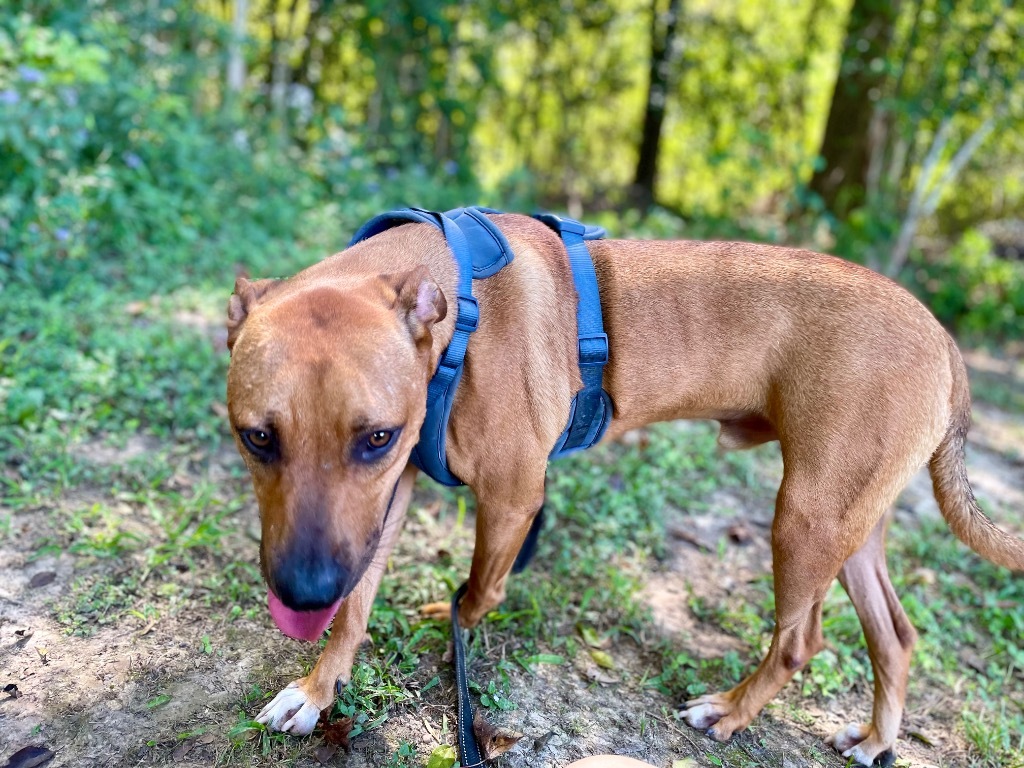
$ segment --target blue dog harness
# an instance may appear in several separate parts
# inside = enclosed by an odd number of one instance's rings
[[[441,213],[415,208],[404,208],[376,216],[358,230],[349,245],[353,245],[396,226],[410,222],[427,223],[441,230],[458,266],[457,313],[454,333],[428,386],[426,415],[417,445],[412,452],[411,461],[434,480],[451,487],[464,484],[448,468],[445,440],[451,409],[463,370],[469,338],[479,325],[479,307],[472,290],[472,280],[491,277],[510,263],[514,255],[506,238],[487,216],[501,211],[471,206]],[[603,367],[608,363],[608,340],[604,330],[596,274],[585,241],[603,238],[603,228],[585,226],[578,221],[549,214],[540,214],[535,217],[558,233],[566,247],[578,298],[577,311],[579,365],[583,386],[572,400],[567,428],[555,443],[549,458],[554,459],[588,448],[600,441],[611,420],[612,408],[610,397],[602,388]]]

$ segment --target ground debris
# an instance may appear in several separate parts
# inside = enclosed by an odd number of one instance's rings
[[[353,728],[353,719],[349,717],[343,717],[333,721],[328,720],[326,715],[321,715],[318,725],[325,743],[330,746],[336,751],[339,747],[347,753],[351,751],[350,740],[350,734]]]
[[[33,575],[28,584],[29,588],[40,588],[53,582],[56,578],[56,572],[52,571],[42,571]]]
[[[191,740],[186,740],[180,742],[174,749],[172,752],[172,758],[174,762],[183,762],[188,753],[194,748],[195,742]]]
[[[473,727],[474,734],[479,745],[484,761],[489,761],[503,754],[512,748],[523,737],[522,733],[510,730],[498,728],[486,720],[479,708],[474,714]]]
[[[338,747],[330,744],[324,744],[314,750],[314,758],[321,764],[326,765],[338,751]]]
[[[753,538],[752,533],[746,525],[742,523],[737,523],[730,526],[727,531],[727,535],[732,543],[740,545],[745,545],[750,543]]]
[[[700,550],[707,553],[713,552],[714,548],[694,533],[684,528],[677,526],[670,526],[667,531],[669,535],[674,539],[686,542]]]

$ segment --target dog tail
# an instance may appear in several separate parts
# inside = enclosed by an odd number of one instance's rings
[[[987,560],[1015,571],[1024,571],[1024,540],[1012,536],[1001,530],[986,516],[977,503],[967,476],[965,461],[965,442],[971,419],[971,402],[966,367],[955,343],[950,337],[950,361],[953,379],[951,398],[951,417],[945,435],[930,460],[929,468],[935,494],[941,513],[955,535],[969,547]]]

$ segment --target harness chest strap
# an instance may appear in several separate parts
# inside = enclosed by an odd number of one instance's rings
[[[437,482],[451,486],[464,484],[448,468],[445,440],[451,409],[462,373],[470,336],[479,325],[479,308],[472,290],[472,280],[488,278],[512,262],[514,254],[505,237],[486,214],[501,213],[493,209],[473,207],[455,209],[442,213],[416,208],[399,209],[375,217],[361,227],[350,242],[350,246],[393,227],[412,222],[427,223],[442,231],[458,267],[457,313],[454,333],[428,386],[426,416],[411,461]],[[612,417],[612,401],[602,387],[603,369],[608,360],[608,340],[604,332],[596,274],[585,241],[604,237],[604,230],[550,214],[539,214],[536,218],[558,232],[567,250],[577,295],[578,354],[583,387],[572,400],[567,428],[556,442],[550,456],[554,459],[594,445],[601,439]]]

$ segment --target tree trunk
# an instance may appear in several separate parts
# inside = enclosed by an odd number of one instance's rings
[[[644,212],[654,204],[661,135],[670,80],[672,60],[672,46],[680,14],[681,0],[669,0],[667,11],[659,12],[659,0],[654,0],[652,4],[651,45],[649,84],[639,155],[631,195],[635,204]]]
[[[876,148],[877,135],[873,141],[871,126],[874,106],[884,91],[888,76],[885,62],[893,37],[899,4],[890,0],[854,0],[849,19],[829,115],[819,154],[821,161],[811,180],[810,189],[821,197],[826,209],[841,219],[864,204],[872,153]]]

